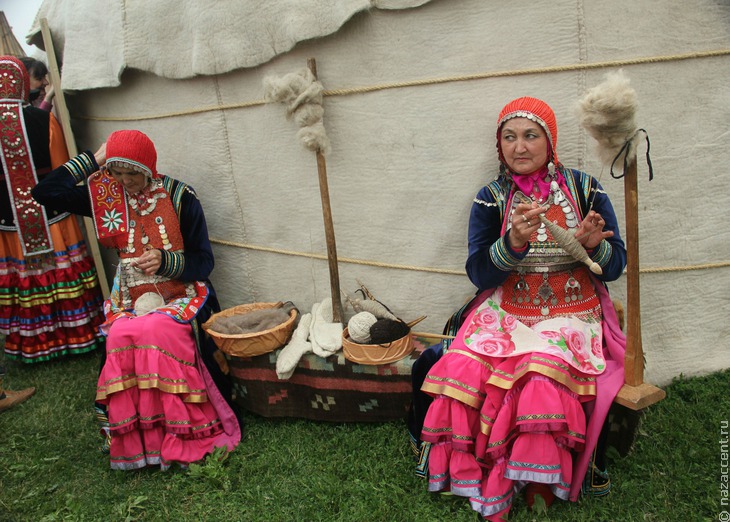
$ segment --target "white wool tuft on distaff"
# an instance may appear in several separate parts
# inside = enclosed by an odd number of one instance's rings
[[[627,140],[631,139],[636,131],[635,115],[637,108],[637,98],[635,90],[630,86],[630,81],[620,69],[619,71],[607,74],[604,82],[590,89],[582,99],[578,102],[577,111],[581,124],[597,142],[597,153],[604,164],[611,164]],[[630,159],[635,153],[636,147],[632,141],[628,155]]]
[[[323,85],[316,80],[311,70],[305,68],[295,73],[290,73],[280,77],[268,76],[264,78],[264,95],[267,102],[279,102],[287,105],[287,118],[293,118],[296,124],[301,127],[297,135],[306,148],[313,151],[319,151],[325,154],[329,151],[330,145],[322,120],[324,112],[322,105],[323,101]]]

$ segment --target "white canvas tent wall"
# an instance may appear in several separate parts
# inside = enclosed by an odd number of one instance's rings
[[[560,161],[598,175],[603,171],[573,111],[574,103],[607,72],[623,67],[639,97],[638,124],[649,132],[655,181],[648,183],[645,162],[639,161],[639,184],[643,342],[647,361],[646,380],[662,385],[679,374],[696,375],[730,367],[730,231],[726,217],[730,196],[726,170],[730,164],[730,92],[726,87],[730,71],[730,5],[724,0],[674,0],[630,1],[557,0],[549,3],[508,3],[482,0],[298,1],[242,2],[47,0],[37,15],[48,19],[63,66],[63,80],[79,147],[93,149],[115,128],[138,128],[151,136],[159,149],[159,170],[194,185],[205,209],[217,260],[212,279],[224,307],[252,301],[293,300],[303,311],[330,294],[315,158],[296,141],[296,125],[284,119],[284,107],[263,104],[262,78],[300,70],[310,56],[316,58],[320,80],[330,92],[325,99],[325,123],[333,148],[327,160],[342,289],[353,291],[356,277],[406,321],[427,314],[419,329],[438,333],[449,315],[475,291],[464,274],[467,218],[473,195],[497,173],[493,123],[502,104],[519,95],[534,95],[548,100],[558,115]],[[623,221],[623,184],[604,172],[601,180]],[[614,296],[624,299],[625,279],[609,285]]]

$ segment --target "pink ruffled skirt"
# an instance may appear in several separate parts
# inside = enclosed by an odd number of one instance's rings
[[[185,323],[179,323],[164,314],[151,313],[137,318],[121,318],[113,323],[107,339],[107,359],[98,381],[97,400],[107,405],[111,432],[110,460],[112,469],[136,469],[151,465],[160,465],[164,470],[175,462],[185,465],[202,459],[217,446],[226,446],[233,449],[224,431],[220,413],[211,401],[210,393],[218,394],[217,390],[210,390],[203,375],[206,371],[203,365],[199,364],[196,345],[191,326]]]
[[[573,476],[573,453],[585,449],[586,421],[582,403],[595,397],[595,379],[571,367],[557,358],[536,353],[516,357],[500,358],[477,354],[454,342],[451,348],[432,369],[425,379],[422,390],[436,397],[425,418],[422,440],[432,443],[429,458],[429,491],[447,490],[457,495],[469,497],[473,508],[489,520],[501,520],[509,511],[513,495],[530,482],[548,484],[557,498],[568,499]]]

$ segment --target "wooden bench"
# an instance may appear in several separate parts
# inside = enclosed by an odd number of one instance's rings
[[[276,359],[279,351],[246,359],[233,357],[228,357],[230,372],[235,394],[235,400],[247,411],[265,417],[291,417],[330,422],[381,422],[405,419],[413,395],[411,371],[414,362],[428,345],[430,340],[413,336],[415,351],[401,360],[388,364],[374,366],[357,364],[346,359],[341,351],[325,359],[312,353],[304,354],[290,380],[279,380],[276,373]]]

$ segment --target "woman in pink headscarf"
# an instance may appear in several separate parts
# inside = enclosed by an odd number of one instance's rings
[[[502,110],[497,121],[497,146],[500,162],[500,175],[477,194],[470,214],[467,274],[480,291],[462,315],[464,320],[448,350],[429,371],[420,389],[433,398],[424,420],[421,438],[429,447],[428,465],[429,489],[469,497],[473,508],[489,520],[502,520],[510,510],[514,494],[526,488],[529,505],[538,493],[550,504],[555,497],[576,500],[590,462],[589,487],[592,493],[606,493],[610,484],[603,470],[597,469],[591,459],[609,407],[623,381],[624,338],[603,282],[619,278],[627,260],[612,205],[597,180],[582,172],[566,168],[557,160],[557,124],[552,109],[542,100],[526,97],[509,102]],[[559,246],[540,216],[571,232],[601,268],[603,275],[596,276]]]

